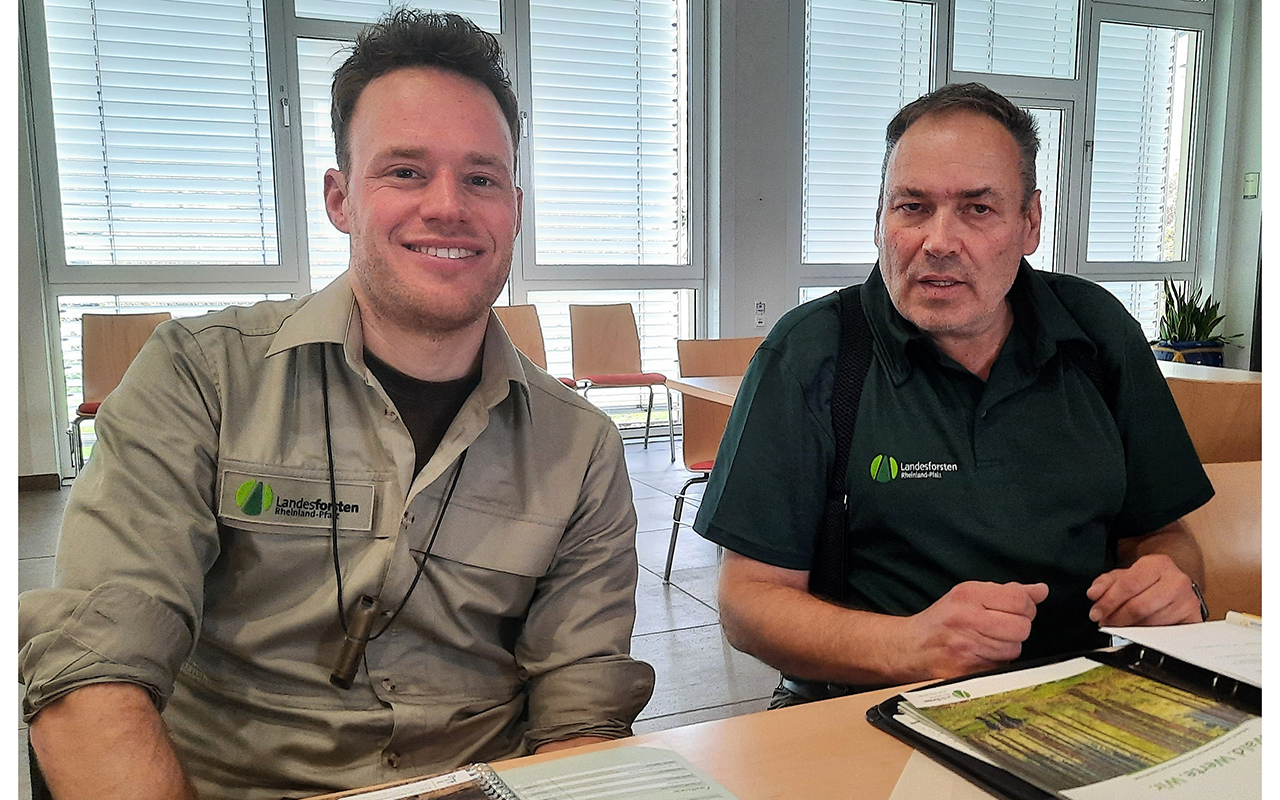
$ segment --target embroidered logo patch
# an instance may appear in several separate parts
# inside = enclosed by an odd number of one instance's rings
[[[885,483],[897,478],[899,475],[899,465],[896,459],[891,456],[881,454],[875,456],[872,460],[870,466],[870,472],[872,479],[878,482]]]
[[[942,479],[947,473],[958,472],[960,466],[955,462],[943,463],[930,461],[904,462],[900,463],[895,457],[885,454],[878,454],[870,462],[870,475],[875,482],[886,483],[899,479]]]
[[[236,492],[235,499],[236,505],[246,514],[250,516],[258,516],[272,507],[275,497],[270,485],[260,480],[249,480],[241,483]]]

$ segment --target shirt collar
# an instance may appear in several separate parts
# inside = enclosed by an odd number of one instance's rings
[[[1024,258],[1009,294],[1014,314],[1014,324],[1030,344],[1032,365],[1038,369],[1057,352],[1059,343],[1066,341],[1081,341],[1093,352],[1096,348],[1044,279]],[[877,262],[863,287],[862,301],[872,332],[875,350],[895,386],[901,386],[912,373],[912,354],[927,354],[936,358],[938,351],[931,338],[899,313],[892,302]]]
[[[363,357],[363,335],[358,304],[351,288],[349,272],[344,272],[324,288],[310,296],[282,325],[274,336],[267,357],[311,343],[342,344],[349,367],[367,379],[367,369]],[[509,394],[513,383],[520,388],[526,411],[528,407],[528,382],[519,354],[492,310],[490,311],[484,340],[480,381],[474,394],[487,409],[496,406]]]

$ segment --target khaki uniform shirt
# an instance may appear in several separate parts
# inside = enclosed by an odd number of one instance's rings
[[[72,491],[60,540],[54,587],[20,596],[20,665],[26,719],[67,691],[95,682],[131,681],[151,690],[202,797],[293,798],[441,770],[461,763],[520,755],[547,741],[579,735],[622,737],[653,691],[653,670],[628,656],[637,572],[634,514],[620,436],[607,417],[518,354],[492,315],[484,343],[481,379],[428,463],[415,477],[413,441],[390,401],[365,366],[358,308],[345,275],[317,295],[164,323],[97,415],[98,445]],[[393,625],[372,641],[350,691],[328,682],[342,642],[332,550],[324,398],[326,385],[334,457],[343,597],[349,610],[362,593],[381,598],[375,634],[408,592],[463,451],[461,475],[419,581]]]

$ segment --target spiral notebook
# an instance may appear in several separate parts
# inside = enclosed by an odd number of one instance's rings
[[[450,773],[387,788],[340,795],[351,800],[595,800],[604,796],[614,800],[737,800],[726,789],[674,752],[653,747],[627,746],[575,755],[502,771],[501,776],[486,764],[473,764]]]

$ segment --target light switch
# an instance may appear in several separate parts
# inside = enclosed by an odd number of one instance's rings
[[[1252,172],[1244,174],[1244,184],[1243,199],[1256,199],[1258,195],[1260,173],[1256,172]]]

